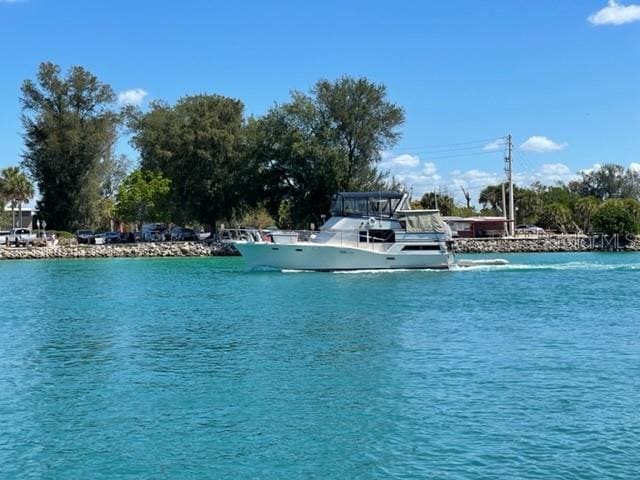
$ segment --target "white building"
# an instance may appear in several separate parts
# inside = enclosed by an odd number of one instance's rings
[[[14,211],[15,219],[15,227],[33,228],[33,220],[36,212],[34,208],[23,205],[22,210],[22,216],[20,216],[20,210],[17,206]],[[0,230],[7,230],[13,227],[12,223],[11,208],[10,204],[7,204],[4,209],[5,214],[0,220]]]

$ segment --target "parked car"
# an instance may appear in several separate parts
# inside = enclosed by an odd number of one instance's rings
[[[110,232],[105,232],[105,243],[111,244],[115,243],[119,243],[122,241],[121,237],[121,233],[113,231],[108,231]]]
[[[178,226],[171,229],[170,240],[173,241],[198,241],[198,236],[194,230],[190,228],[182,227]]]
[[[153,223],[151,224],[143,224],[140,234],[140,240],[147,242],[160,242],[165,240],[165,233],[167,229],[163,224],[159,223]]]
[[[7,238],[10,232],[11,231],[8,230],[4,231],[0,231],[0,244],[6,244],[7,242]]]
[[[542,234],[546,232],[543,228],[533,225],[528,225],[522,224],[524,225],[517,225],[515,229],[515,232],[521,234]]]
[[[95,235],[93,231],[88,229],[84,229],[82,230],[78,230],[76,233],[76,239],[78,243],[91,244],[95,243]]]
[[[31,229],[25,228],[15,228],[10,230],[5,240],[6,245],[26,246],[35,242],[37,238],[36,234],[32,233]]]
[[[96,245],[104,245],[106,242],[105,232],[98,232],[94,234],[93,241],[92,243]]]

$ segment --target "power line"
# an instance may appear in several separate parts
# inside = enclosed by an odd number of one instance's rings
[[[492,148],[485,148],[488,146],[484,144],[479,144],[477,145],[456,147],[454,148],[424,149],[414,148],[416,149],[404,149],[394,150],[394,153],[429,153],[436,154],[461,151],[460,152],[477,150],[490,151],[494,152],[499,150],[502,145],[492,145]]]
[[[436,156],[432,156],[426,155],[424,159],[426,161],[445,159],[452,158],[467,157],[474,156],[491,155],[495,155],[499,152],[495,151],[482,151],[470,153],[464,153],[448,155]]]
[[[425,145],[412,147],[406,147],[401,150],[416,150],[423,149],[421,150],[437,149],[442,148],[459,146],[473,144],[483,144],[483,146],[488,142],[500,140],[506,141],[506,137],[502,136],[503,137],[495,137],[469,141],[463,142],[450,143],[438,144]]]

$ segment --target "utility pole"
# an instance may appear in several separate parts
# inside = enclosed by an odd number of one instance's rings
[[[509,202],[508,225],[509,234],[513,236],[515,232],[515,223],[514,202],[513,179],[512,156],[512,152],[513,148],[512,143],[512,136],[510,133],[507,137],[507,155],[505,158],[505,172],[509,186]]]
[[[502,209],[503,217],[507,220],[507,208],[505,188],[505,183],[504,180],[501,184],[502,202]],[[503,226],[504,226],[504,235],[507,236],[509,235],[509,225],[508,221],[506,221],[505,222]]]

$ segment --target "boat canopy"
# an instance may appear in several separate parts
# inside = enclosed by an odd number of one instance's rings
[[[438,210],[399,210],[397,213],[400,221],[405,223],[406,232],[426,232],[447,233],[447,227]]]
[[[390,217],[400,208],[405,206],[407,194],[396,192],[339,192],[332,196],[331,210],[330,212],[332,216],[378,217]]]

